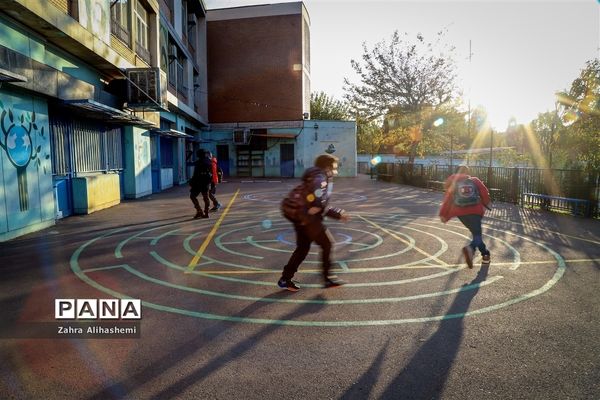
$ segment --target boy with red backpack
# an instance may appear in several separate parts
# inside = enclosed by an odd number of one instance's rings
[[[329,274],[331,263],[330,256],[334,240],[323,222],[325,216],[345,222],[350,220],[343,209],[327,207],[333,184],[331,180],[337,173],[337,157],[327,154],[316,157],[315,166],[306,170],[302,178],[302,183],[291,191],[289,195],[282,201],[281,208],[282,214],[293,223],[296,234],[296,248],[283,270],[282,275],[278,282],[280,288],[294,292],[299,290],[299,286],[292,279],[298,268],[307,255],[313,241],[322,248],[322,273],[325,288],[336,287],[345,283],[335,276]]]
[[[473,238],[470,244],[464,247],[462,251],[469,268],[473,268],[473,256],[476,249],[479,249],[482,255],[482,263],[486,264],[490,263],[490,253],[482,239],[482,219],[485,213],[484,207],[488,209],[491,203],[488,189],[480,179],[469,175],[469,168],[463,165],[458,168],[456,173],[451,175],[446,181],[444,185],[446,190],[443,202],[439,212],[440,219],[444,224],[453,217],[457,217],[471,233]]]

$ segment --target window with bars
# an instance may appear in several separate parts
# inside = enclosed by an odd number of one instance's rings
[[[51,116],[50,121],[51,152],[52,160],[52,171],[54,175],[68,175],[81,173],[102,172],[123,170],[122,127],[108,127],[102,124],[89,121],[55,118]]]
[[[168,71],[168,79],[169,85],[173,94],[179,94],[186,102],[188,95],[188,89],[186,69],[187,65],[187,60],[182,51],[177,48],[178,47],[171,42],[169,42],[170,56]]]
[[[113,4],[111,6],[111,32],[121,40],[130,46],[130,39],[129,4],[129,0],[118,0]]]

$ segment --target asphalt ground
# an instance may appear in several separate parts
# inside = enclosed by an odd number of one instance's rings
[[[59,221],[55,227],[0,244],[0,360],[0,399],[276,399],[600,399],[600,221],[525,209],[498,202],[484,220],[484,238],[492,254],[491,264],[465,268],[460,249],[468,242],[469,232],[455,219],[443,225],[436,215],[443,194],[418,188],[372,181],[364,177],[335,180],[331,205],[345,208],[352,216],[350,223],[327,222],[336,240],[333,269],[348,284],[334,289],[322,289],[318,248],[314,246],[296,277],[302,289],[295,293],[280,290],[275,284],[294,247],[294,228],[280,216],[279,202],[298,180],[232,181],[219,185],[217,196],[224,207],[206,219],[194,220],[187,187],[181,187],[85,216],[75,216]],[[17,327],[63,323],[55,320],[55,299],[135,298],[143,300],[139,338],[80,339],[41,337],[26,338]]]

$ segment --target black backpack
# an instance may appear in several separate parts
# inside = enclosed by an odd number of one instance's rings
[[[308,193],[304,182],[297,186],[289,192],[287,196],[282,200],[280,209],[284,217],[293,223],[297,223],[302,225],[306,223],[308,219],[308,214],[309,202],[307,199]]]
[[[461,207],[475,205],[480,203],[481,201],[479,190],[476,184],[473,180],[469,178],[465,178],[457,181],[454,184],[454,191],[453,196],[455,205]]]
[[[204,158],[196,161],[193,175],[189,182],[191,186],[204,185],[209,184],[212,180],[212,166],[208,160],[207,162]]]

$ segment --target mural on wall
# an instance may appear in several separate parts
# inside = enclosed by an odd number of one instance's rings
[[[36,116],[35,111],[30,112],[26,111],[21,112],[20,116],[13,112],[13,108],[7,107],[6,109],[0,99],[0,107],[1,111],[0,118],[0,146],[6,153],[10,162],[16,170],[17,175],[19,202],[21,211],[27,211],[29,208],[29,198],[27,184],[27,168],[32,161],[37,169],[42,166],[44,174],[47,174],[46,166],[42,164],[41,158],[47,159],[51,158],[49,154],[42,155],[42,146],[33,147],[32,135],[36,135],[46,141],[46,136],[44,132],[44,126],[39,127],[36,123]]]
[[[145,141],[137,141],[135,144],[135,152],[136,156],[135,159],[136,167],[136,171],[142,171],[149,165],[150,161],[150,154],[149,145],[148,141],[144,140]]]

